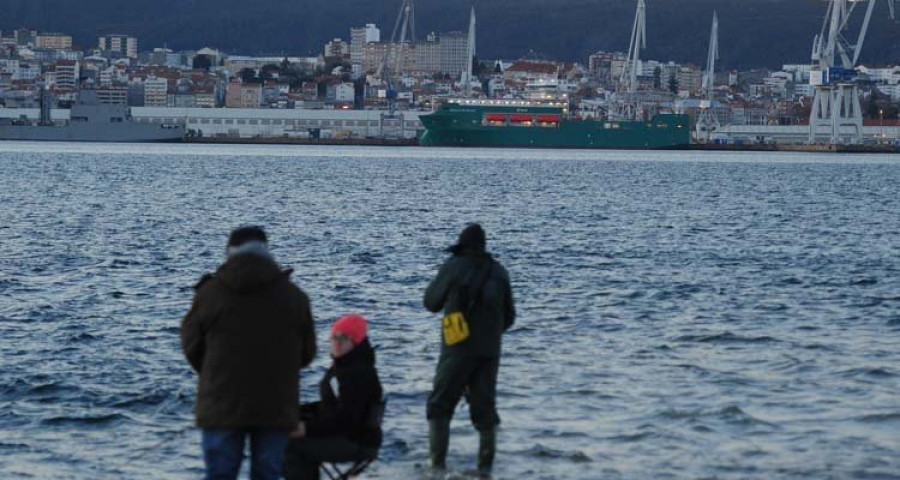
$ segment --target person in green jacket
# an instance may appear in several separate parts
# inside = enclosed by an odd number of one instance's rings
[[[427,416],[429,424],[430,464],[433,469],[444,469],[449,442],[449,427],[455,408],[464,393],[470,405],[471,421],[479,433],[480,440],[477,463],[479,472],[487,475],[492,468],[496,447],[496,428],[500,421],[496,408],[496,386],[501,350],[501,336],[515,322],[515,309],[508,272],[486,250],[486,235],[480,224],[470,224],[461,233],[457,243],[446,250],[451,254],[425,291],[424,305],[430,312],[463,312],[469,328],[470,336],[461,342],[451,345],[443,341],[432,390],[427,403]]]

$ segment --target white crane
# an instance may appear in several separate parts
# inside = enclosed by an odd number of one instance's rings
[[[716,61],[719,57],[718,34],[718,24],[717,13],[714,11],[709,46],[708,57],[705,74],[703,78],[703,87],[705,95],[700,105],[700,113],[698,117],[696,128],[697,138],[702,139],[708,142],[711,132],[720,127],[718,120],[712,109],[714,97],[715,69]]]
[[[467,46],[467,59],[466,68],[462,76],[465,97],[471,97],[471,85],[473,73],[473,62],[476,52],[476,20],[474,4],[471,9]]]
[[[616,94],[615,110],[615,116],[620,119],[633,120],[637,118],[641,102],[638,92],[638,74],[641,68],[640,51],[646,48],[647,41],[646,28],[646,9],[645,0],[638,0],[637,8],[631,37],[627,61],[619,78],[619,83]]]
[[[645,0],[638,0],[637,8],[630,43],[627,62],[626,69],[622,74],[621,81],[626,84],[629,92],[632,93],[636,92],[638,84],[637,78],[641,63],[640,58],[640,51],[646,48],[646,9]]]
[[[830,143],[838,143],[844,140],[854,143],[861,143],[863,122],[858,87],[853,81],[854,72],[867,34],[869,25],[877,0],[828,0],[828,7],[821,31],[814,39],[812,55],[814,66],[810,81],[815,86],[815,94],[809,124],[809,143],[817,143],[821,137],[826,137]],[[866,4],[865,14],[857,36],[856,43],[851,43],[844,37],[851,32],[849,24],[855,10],[860,4]],[[891,17],[894,18],[894,0],[887,0]]]

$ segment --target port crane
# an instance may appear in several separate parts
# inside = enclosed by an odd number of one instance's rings
[[[384,83],[386,90],[386,99],[388,103],[388,113],[381,115],[380,129],[382,136],[386,136],[384,131],[387,121],[393,123],[398,122],[402,133],[403,118],[402,114],[397,113],[397,90],[392,77],[390,63],[391,53],[395,52],[396,67],[395,71],[397,76],[401,76],[403,70],[404,48],[407,42],[415,42],[415,27],[414,4],[413,0],[404,0],[397,16],[391,38],[375,75]]]
[[[717,129],[721,126],[718,121],[717,117],[712,110],[714,99],[715,65],[719,57],[718,32],[718,21],[717,14],[715,11],[713,16],[706,69],[703,79],[704,98],[700,102],[700,111],[697,122],[696,131],[698,140],[709,141],[711,132]]]
[[[640,52],[647,48],[646,19],[646,7],[645,0],[638,0],[626,65],[619,79],[619,85],[627,90],[627,94],[617,102],[617,109],[618,116],[628,119],[635,119],[638,115],[639,104],[638,95],[638,73],[641,67]]]
[[[856,74],[855,69],[866,37],[873,12],[878,0],[828,0],[828,7],[821,31],[814,39],[812,53],[813,67],[810,77],[810,83],[814,86],[815,94],[809,124],[809,144],[818,143],[823,136],[832,144],[841,142],[860,143],[862,139],[862,130],[863,122],[858,87],[854,81]],[[865,13],[854,44],[846,38],[851,34],[850,21],[855,11],[860,5],[865,5]],[[887,0],[890,16],[894,18],[894,0]]]

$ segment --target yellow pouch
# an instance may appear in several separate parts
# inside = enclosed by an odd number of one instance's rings
[[[459,343],[465,340],[469,337],[469,327],[462,312],[450,312],[442,318],[442,322],[444,338],[445,345],[451,346]]]

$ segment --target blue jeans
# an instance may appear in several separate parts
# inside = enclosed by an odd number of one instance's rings
[[[202,429],[202,444],[207,480],[231,480],[237,478],[243,458],[245,440],[249,435],[251,465],[250,476],[252,480],[278,480],[282,473],[283,456],[288,440],[288,431],[261,428]]]

